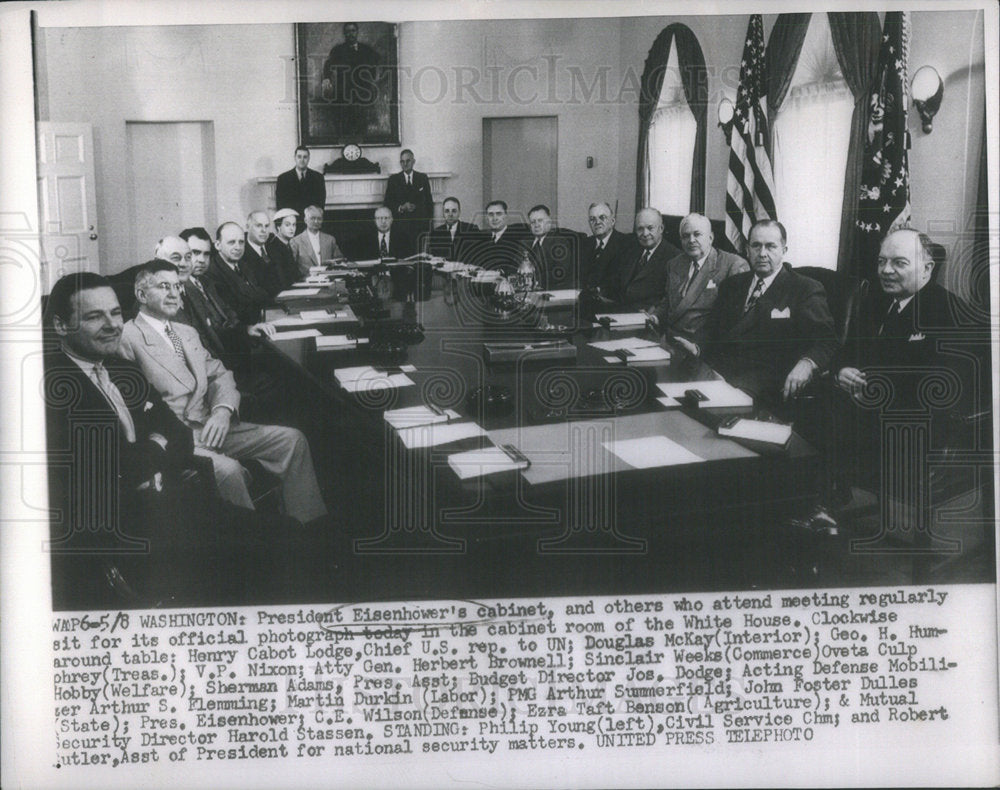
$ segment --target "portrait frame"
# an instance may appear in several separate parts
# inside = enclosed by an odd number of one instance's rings
[[[321,23],[296,23],[295,39],[299,137],[302,144],[315,147],[336,146],[352,143],[369,146],[400,146],[398,86],[398,33],[396,24],[387,22],[325,22]],[[357,26],[357,45],[352,55],[347,49],[344,30],[349,23]]]

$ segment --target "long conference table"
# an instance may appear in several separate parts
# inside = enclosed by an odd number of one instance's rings
[[[266,313],[279,329],[271,350],[287,380],[325,420],[322,435],[309,438],[338,459],[337,500],[330,507],[345,516],[351,556],[339,558],[338,569],[359,599],[620,593],[739,588],[776,583],[782,566],[779,522],[804,507],[815,490],[819,464],[815,451],[795,432],[783,447],[719,436],[716,423],[730,414],[761,417],[756,406],[705,409],[668,400],[660,385],[708,389],[720,376],[648,327],[596,324],[570,292],[532,292],[498,308],[495,283],[458,265],[436,263],[433,288],[422,301],[372,298],[373,287],[348,300],[344,282],[388,282],[385,268],[316,274]],[[644,361],[591,344],[618,344],[645,340],[659,360]]]

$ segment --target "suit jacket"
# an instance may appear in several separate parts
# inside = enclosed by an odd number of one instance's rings
[[[208,268],[203,276],[203,281],[211,282],[220,299],[232,309],[242,323],[249,325],[257,323],[261,320],[264,308],[270,303],[270,297],[257,280],[256,272],[242,260],[236,265],[239,271],[235,271],[217,255],[213,254]]]
[[[539,286],[544,289],[556,289],[579,288],[581,279],[580,273],[581,265],[581,243],[578,234],[560,229],[552,229],[545,235],[540,244],[536,246],[534,237],[527,241],[529,252],[539,274]]]
[[[446,224],[439,225],[432,230],[428,239],[427,252],[432,255],[440,256],[448,260],[463,260],[462,255],[467,254],[473,244],[479,241],[479,229],[470,223],[458,220],[454,241]]]
[[[146,377],[178,418],[188,425],[202,425],[209,417],[213,408],[222,405],[237,411],[240,403],[240,395],[231,372],[202,345],[196,330],[183,324],[172,323],[173,329],[179,337],[183,346],[185,359],[181,359],[167,342],[141,314],[125,324],[119,354],[138,363]]]
[[[203,289],[198,288],[191,279],[184,284],[183,297],[183,307],[172,320],[194,327],[198,332],[203,345],[214,356],[221,360],[231,369],[242,362],[242,357],[250,351],[251,345],[245,326],[239,320],[237,315],[218,296],[212,283],[199,281]]]
[[[406,185],[404,173],[400,172],[391,174],[388,179],[384,200],[384,204],[391,209],[397,221],[401,219],[407,222],[421,225],[424,230],[429,230],[434,214],[434,207],[429,180],[426,174],[413,170],[412,175],[412,184]],[[400,212],[400,206],[406,203],[412,203],[416,206],[412,212]]]
[[[283,280],[284,274],[278,261],[272,257],[271,252],[266,243],[261,248],[263,255],[257,252],[247,238],[243,258],[241,263],[253,273],[253,278],[267,294],[270,300],[283,289]]]
[[[788,373],[801,358],[808,357],[822,370],[830,364],[838,347],[833,321],[822,285],[814,280],[795,273],[786,262],[752,309],[744,315],[744,306],[755,275],[750,271],[727,278],[717,287],[719,292],[707,324],[705,354],[708,361],[731,383],[755,395],[777,400]]]
[[[582,249],[583,287],[588,288],[599,287],[603,290],[613,292],[616,287],[616,274],[629,258],[637,244],[634,236],[613,229],[599,255],[597,249],[596,237],[590,236],[583,240]]]
[[[315,170],[307,168],[304,179],[300,180],[294,168],[279,175],[276,184],[276,209],[290,208],[298,212],[300,222],[304,220],[304,212],[306,207],[313,205],[324,208],[326,200],[326,190],[324,176]]]
[[[516,229],[508,228],[501,236],[498,242],[493,242],[492,233],[488,231],[480,231],[477,240],[469,246],[469,252],[464,262],[480,266],[486,269],[499,269],[512,273],[516,271],[527,249],[524,245],[523,238]]]
[[[289,245],[299,276],[308,276],[310,266],[321,266],[325,260],[343,256],[334,237],[321,231],[319,232],[320,250],[320,259],[316,258],[315,252],[308,238],[308,231],[304,231],[292,239]]]
[[[265,247],[276,268],[278,277],[279,291],[286,289],[299,279],[299,273],[290,244],[283,241],[276,236],[272,234],[265,243]]]
[[[378,229],[373,226],[365,229],[357,239],[357,254],[360,260],[369,260],[381,258]],[[400,259],[407,257],[411,254],[409,250],[409,240],[394,225],[389,233],[389,242],[388,249],[389,257]]]
[[[62,527],[83,535],[91,528],[107,532],[109,523],[90,523],[111,516],[98,506],[116,494],[126,507],[135,495],[137,486],[151,478],[154,473],[182,468],[193,452],[192,431],[177,419],[135,364],[113,357],[106,359],[103,364],[111,380],[120,391],[135,427],[136,442],[130,443],[122,429],[115,410],[91,378],[60,349],[46,354],[44,358],[46,425],[50,467],[49,483],[52,507],[61,509],[64,515]],[[154,432],[167,440],[166,450],[149,438]],[[100,472],[113,470],[115,478],[111,481]],[[96,425],[107,425],[111,431],[92,430]]]
[[[641,264],[642,257],[645,251],[637,246],[624,266],[619,269],[617,278],[611,277],[613,298],[626,310],[634,310],[650,308],[659,303],[666,288],[667,272],[667,263],[680,252],[665,240],[661,240],[648,262]]]
[[[749,264],[742,257],[723,251],[718,250],[712,247],[686,293],[682,294],[690,273],[691,262],[688,256],[683,254],[675,257],[668,262],[667,286],[663,299],[654,312],[663,331],[668,330],[701,345],[706,341],[706,324],[719,292],[718,288],[722,281],[730,276],[749,271]]]

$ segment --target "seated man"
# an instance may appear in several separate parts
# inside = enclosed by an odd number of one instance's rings
[[[667,273],[667,263],[680,252],[663,239],[663,218],[658,210],[646,207],[640,210],[635,216],[635,231],[639,249],[615,271],[608,273],[609,293],[604,294],[612,303],[611,308],[628,311],[652,310],[661,300],[666,287]]]
[[[400,260],[408,256],[409,240],[402,234],[393,229],[394,219],[391,210],[385,206],[381,206],[374,210],[373,225],[364,230],[358,240],[357,257],[361,260],[373,260],[391,258]],[[393,267],[391,271],[391,298],[398,300],[408,299],[413,293],[415,278],[413,269],[409,267]]]
[[[248,491],[249,474],[238,462],[244,458],[256,458],[267,470],[281,477],[283,497],[287,514],[305,524],[326,513],[318,487],[307,441],[299,430],[278,426],[265,426],[239,421],[240,396],[230,372],[203,347],[196,331],[174,321],[179,306],[181,286],[174,265],[154,260],[139,273],[135,288],[140,314],[124,326],[120,354],[126,358],[138,362],[150,382],[177,416],[194,431],[194,453],[211,458],[220,494],[229,501],[244,507],[254,507]]]
[[[429,254],[442,257],[448,260],[455,260],[462,261],[471,244],[478,239],[479,231],[477,227],[460,219],[461,213],[461,205],[458,198],[449,196],[443,201],[442,208],[444,223],[435,227],[431,233],[428,241],[427,250]]]
[[[228,305],[244,324],[253,325],[260,322],[265,308],[270,302],[270,297],[257,278],[257,271],[245,260],[245,240],[243,231],[236,222],[223,222],[216,231],[215,247],[216,253],[212,258],[204,277],[212,283],[218,296]]]
[[[271,233],[271,223],[266,211],[259,210],[250,213],[247,219],[244,254],[242,264],[253,273],[253,278],[267,293],[272,300],[284,287],[286,272],[282,270],[281,262],[272,258],[267,243]]]
[[[796,274],[784,260],[787,249],[786,231],[781,223],[764,219],[751,228],[748,245],[752,270],[725,279],[718,287],[718,295],[706,325],[704,344],[698,345],[678,336],[677,341],[695,354],[703,353],[707,361],[730,383],[773,407],[794,396],[830,363],[838,347],[833,321],[823,287],[812,279]]]
[[[540,204],[529,209],[528,218],[532,237],[529,243],[529,252],[539,277],[538,286],[543,289],[566,289],[579,288],[580,245],[576,234],[553,228],[550,211],[547,206]]]
[[[314,205],[305,208],[305,217],[306,229],[291,240],[290,247],[300,277],[304,278],[308,276],[310,267],[315,266],[322,266],[327,260],[344,257],[337,244],[335,237],[322,231],[323,217],[323,208]]]
[[[725,278],[750,270],[747,261],[739,256],[716,249],[713,245],[714,237],[708,217],[693,212],[681,220],[679,231],[684,252],[668,261],[667,286],[662,300],[653,313],[653,318],[663,332],[681,336],[696,343],[705,343],[705,326],[719,291],[719,286]]]
[[[630,250],[635,244],[634,238],[614,228],[615,216],[609,203],[597,202],[590,205],[588,213],[588,220],[592,235],[583,244],[584,253],[583,258],[582,287],[598,289],[604,291],[613,290],[611,275],[618,270],[622,260],[630,254]]]
[[[488,203],[485,210],[487,227],[480,235],[478,243],[473,246],[465,262],[489,269],[500,270],[507,274],[514,274],[525,255],[526,250],[521,241],[508,226],[508,206],[503,200],[493,200]]]

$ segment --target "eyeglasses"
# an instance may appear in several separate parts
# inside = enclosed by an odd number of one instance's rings
[[[157,289],[166,293],[181,293],[183,289],[182,283],[162,282],[153,284],[148,287]]]

